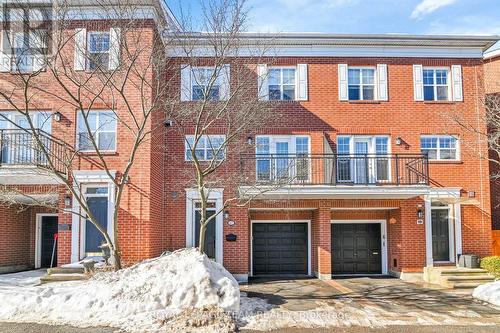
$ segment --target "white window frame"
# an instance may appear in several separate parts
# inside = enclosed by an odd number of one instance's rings
[[[200,101],[200,99],[194,99],[194,86],[203,86],[205,91],[211,78],[214,74],[216,68],[212,66],[196,66],[191,68],[192,76],[190,89],[191,91],[192,101]],[[216,99],[211,99],[209,92],[207,100],[220,101],[221,99],[221,89],[222,83],[221,72],[219,74],[213,83],[211,89],[218,87],[218,94]],[[207,74],[206,72],[211,71],[210,75],[206,76],[208,80],[207,82],[200,82],[197,72],[203,70]]]
[[[96,143],[99,147],[99,135],[102,133],[114,133],[114,139],[115,145],[114,149],[107,149],[103,150],[99,149],[99,152],[106,153],[112,152],[116,152],[118,144],[117,129],[118,121],[116,118],[116,116],[112,110],[92,110],[86,113],[90,114],[95,113],[97,114],[96,121],[96,130],[92,134]],[[98,126],[99,122],[99,115],[104,112],[108,112],[113,114],[115,118],[115,123],[114,130],[100,130]],[[95,152],[95,149],[80,149],[79,130],[78,132],[79,126],[78,122],[80,118],[81,111],[77,113],[76,136],[76,146],[79,152]],[[84,132],[87,134],[87,131]],[[88,119],[88,114],[87,117]]]
[[[360,81],[359,85],[360,91],[360,97],[359,101],[373,101],[377,101],[378,92],[377,87],[377,68],[372,66],[349,66],[347,69],[347,74],[348,96],[348,100],[351,101],[357,101],[359,100],[356,100],[350,99],[349,94],[349,88],[351,85],[355,86],[359,86],[355,84],[351,84],[349,81],[349,71],[352,70],[359,70],[360,72]],[[362,71],[364,69],[369,69],[374,71],[373,82],[373,84],[363,84],[363,80]],[[365,99],[363,95],[363,87],[365,87],[366,85],[366,87],[373,86],[373,99]]]
[[[459,161],[461,160],[460,151],[460,140],[458,136],[452,135],[421,135],[420,138],[420,148],[421,152],[424,148],[422,146],[422,138],[437,138],[436,157],[437,158],[433,159],[429,158],[429,161]],[[441,150],[440,145],[440,140],[443,138],[454,138],[455,140],[456,145],[455,150],[456,150],[455,159],[442,159],[440,154]],[[448,148],[442,148],[445,150],[451,150]],[[430,149],[425,149],[428,150]]]
[[[208,142],[209,142],[208,138],[210,138],[210,142],[211,141],[216,138],[220,138],[224,140],[223,144],[226,139],[226,135],[203,135],[202,134],[201,139],[205,140],[205,144],[203,148],[196,147],[198,151],[199,150],[203,149],[204,153],[204,158],[202,159],[197,159],[200,161],[210,161],[213,159],[208,159],[207,156],[208,152],[213,150],[213,147],[208,147]],[[192,158],[188,158],[188,151],[191,150],[188,142],[188,138],[193,139],[194,141],[195,136],[193,135],[186,135],[184,141],[185,147],[184,151],[184,155],[185,161],[190,162],[194,161],[193,160]],[[223,155],[223,159],[216,158],[216,160],[221,161],[226,159],[226,148],[223,148],[221,151]]]
[[[101,70],[109,70],[109,57],[111,56],[110,52],[111,48],[111,34],[109,30],[107,31],[87,31],[86,40],[87,38],[87,47],[86,51],[88,54],[89,61],[88,59],[86,66],[86,70],[89,71],[96,70],[90,68],[90,65],[92,61],[91,59],[92,59],[91,55],[96,54],[108,54],[108,60],[105,68],[101,68]],[[92,51],[91,49],[90,36],[93,35],[106,35],[107,33],[109,41],[108,44],[108,50],[106,51]]]
[[[422,97],[424,102],[435,101],[439,102],[442,101],[452,101],[452,96],[451,73],[451,68],[447,67],[423,66],[422,69],[422,77],[423,95]],[[433,70],[433,78],[434,82],[433,87],[434,99],[430,100],[425,100],[425,87],[432,86],[425,83],[424,76],[424,72],[427,70]],[[445,69],[447,73],[446,78],[447,84],[445,85],[441,84],[437,84],[436,75],[436,71]],[[437,99],[437,86],[442,87],[447,86],[447,99],[441,100]]]
[[[298,71],[296,66],[272,66],[268,68],[268,73],[273,70],[280,70],[280,81],[278,85],[280,89],[280,99],[271,99],[271,94],[272,93],[268,93],[269,96],[268,100],[275,101],[296,101],[297,99],[297,89]],[[293,85],[291,84],[284,84],[283,81],[283,70],[286,69],[293,69],[294,71],[294,81]],[[283,87],[286,86],[293,86],[294,91],[294,95],[292,100],[286,100],[282,97],[284,97],[284,91]],[[267,89],[268,87],[268,92],[271,90],[269,88],[271,85],[268,78]],[[269,78],[269,73],[268,76]]]
[[[5,112],[0,112],[6,117],[0,117],[0,121],[5,121],[7,125],[7,126],[6,130],[13,129],[19,129],[19,127],[15,126],[12,122],[14,117],[18,115],[25,117],[26,116],[16,111],[7,111]],[[47,119],[48,128],[46,131],[42,128],[36,128],[42,130],[46,132],[47,134],[51,134],[52,128],[52,113],[48,111],[29,111],[31,117],[32,115],[32,120],[34,121],[35,125],[38,125],[38,116],[41,114],[46,114],[50,116]],[[4,119],[6,118],[10,120],[8,120]]]

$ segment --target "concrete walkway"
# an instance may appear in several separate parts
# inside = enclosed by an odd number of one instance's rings
[[[500,309],[477,301],[471,297],[472,290],[463,290],[443,289],[435,286],[414,284],[391,278],[349,278],[347,279],[337,279],[326,282],[314,279],[284,280],[275,281],[269,280],[254,280],[240,289],[250,298],[262,298],[275,307],[271,310],[274,323],[267,327],[279,329],[287,322],[279,322],[280,317],[287,316],[292,317],[293,327],[316,328],[321,325],[343,328],[351,326],[363,326],[375,329],[391,326],[401,326],[404,333],[406,325],[415,327],[425,325],[442,327],[444,332],[448,326],[457,328],[461,326],[478,328],[485,326],[487,333],[492,328],[500,332]],[[323,313],[327,312],[336,313],[336,320],[308,322],[308,315],[295,316],[294,312],[309,311],[305,314]],[[257,318],[254,325],[250,322],[248,328],[263,329],[262,318]],[[409,333],[424,330],[410,330]],[[483,330],[473,329],[475,333]],[[461,330],[462,333],[468,330]]]

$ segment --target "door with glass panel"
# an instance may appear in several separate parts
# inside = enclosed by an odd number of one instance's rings
[[[369,162],[368,155],[370,151],[370,139],[357,139],[357,137],[354,141],[354,159],[353,163],[354,175],[354,182],[360,184],[369,183],[370,179],[370,167]]]
[[[18,115],[13,115],[14,128],[15,128],[9,136],[9,163],[16,164],[23,164],[35,161],[34,157],[33,140],[32,136],[29,132],[23,131],[30,128],[29,122],[26,116],[20,114]]]
[[[88,207],[95,221],[104,229],[108,228],[108,186],[87,186],[84,191]],[[88,218],[85,222],[85,236],[84,243],[85,247],[84,252],[86,256],[98,256],[102,254],[101,244],[105,243],[105,239],[101,232],[97,228]]]
[[[290,179],[293,173],[292,168],[292,163],[290,163],[289,152],[290,148],[290,144],[289,140],[280,140],[278,139],[274,141],[275,151],[275,166],[274,170],[275,174],[275,180],[285,180]]]
[[[390,169],[391,161],[388,155],[388,146],[389,142],[388,137],[375,137],[375,159],[372,163],[374,170],[372,174],[374,181],[378,183],[383,182],[388,182],[391,180]]]

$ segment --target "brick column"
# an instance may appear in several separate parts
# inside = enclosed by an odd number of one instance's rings
[[[314,229],[315,233],[314,238],[316,241],[314,245],[317,255],[317,265],[318,269],[317,274],[318,278],[322,280],[330,280],[332,271],[331,268],[331,215],[330,206],[327,201],[321,201],[313,223],[317,224]]]
[[[64,190],[61,190],[59,196],[59,203],[58,203],[60,210],[58,214],[58,223],[59,227],[58,233],[57,256],[57,262],[58,266],[65,264],[71,263],[71,247],[72,233],[71,228],[72,218],[72,214],[61,211],[65,206],[64,201],[66,194]]]
[[[234,276],[238,281],[247,281],[248,277],[250,256],[249,252],[250,242],[250,234],[248,209],[246,207],[230,208],[229,211],[229,220],[224,219],[223,226],[223,257],[224,265]],[[226,235],[233,234],[237,236],[236,241],[226,241]],[[235,221],[235,224],[231,226],[226,223],[230,220]]]

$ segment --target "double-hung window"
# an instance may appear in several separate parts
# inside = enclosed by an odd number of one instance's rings
[[[445,101],[449,100],[449,70],[446,68],[423,68],[423,76],[424,98],[425,101]]]
[[[220,90],[221,80],[220,76],[215,77],[215,72],[214,68],[206,67],[193,67],[192,86],[192,100],[197,101],[204,100],[206,95],[206,100],[220,100]]]
[[[423,154],[427,154],[429,160],[459,160],[458,141],[456,137],[443,135],[441,136],[426,136],[421,136],[421,150]]]
[[[225,135],[206,135],[200,136],[198,142],[195,142],[195,136],[191,135],[185,136],[185,157],[186,161],[193,161],[193,150],[196,157],[199,161],[211,161],[215,159],[218,160],[225,160],[225,149],[223,146],[226,139]]]
[[[12,69],[13,72],[28,73],[42,69],[44,62],[44,55],[46,54],[47,36],[47,30],[37,29],[39,30],[32,30],[28,32],[12,32],[12,42],[14,57]]]
[[[95,151],[94,146],[89,135],[89,129],[99,151],[116,151],[117,123],[116,116],[113,111],[90,111],[85,113],[85,118],[82,112],[78,112],[77,125],[77,146],[80,151]],[[86,117],[87,122],[84,122]]]
[[[87,64],[88,70],[94,70],[98,69],[103,70],[109,70],[110,42],[110,35],[109,31],[94,31],[92,32],[88,32],[88,60]]]
[[[279,100],[286,101],[295,100],[296,74],[296,68],[291,68],[284,67],[282,68],[270,68],[268,75],[269,100]]]
[[[349,100],[375,100],[375,68],[355,68],[349,67],[348,72],[348,88]]]

